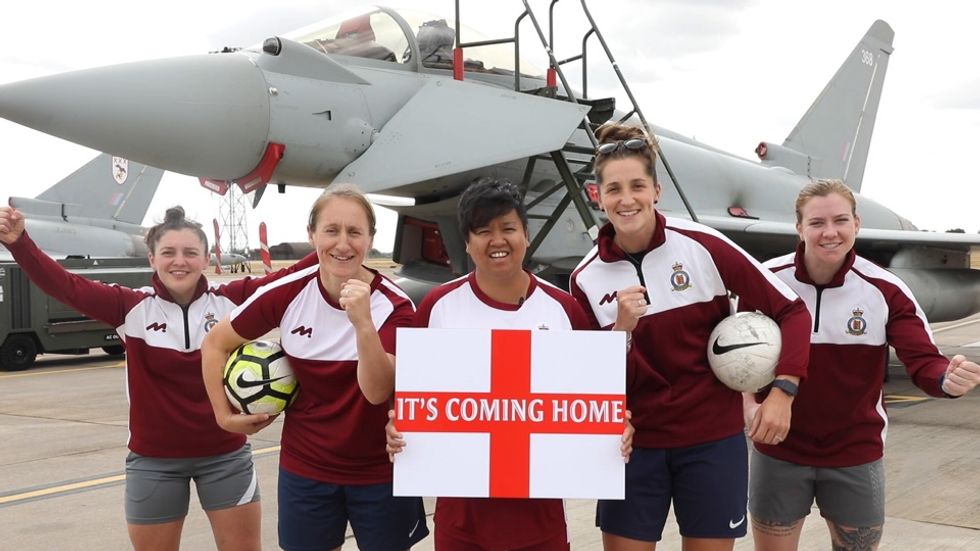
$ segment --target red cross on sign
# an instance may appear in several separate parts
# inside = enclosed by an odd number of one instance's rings
[[[617,435],[624,431],[625,399],[623,394],[553,393],[535,393],[531,391],[532,370],[531,349],[532,332],[527,330],[495,330],[491,332],[490,392],[396,392],[396,427],[402,433],[423,432],[487,433],[490,437],[489,497],[529,498],[531,434],[548,434]]]

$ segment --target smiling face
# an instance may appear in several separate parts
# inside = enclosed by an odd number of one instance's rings
[[[804,261],[813,278],[817,273],[834,275],[842,265],[849,251],[853,248],[860,226],[860,218],[854,213],[852,204],[844,197],[837,193],[831,193],[825,196],[816,196],[807,200],[800,210],[800,221],[796,227],[805,248]]]
[[[162,234],[155,247],[148,257],[151,266],[176,302],[186,304],[190,302],[203,271],[208,266],[209,258],[205,251],[205,245],[194,230],[184,228],[177,230],[169,230]]]
[[[370,234],[368,216],[363,206],[356,200],[344,197],[334,197],[321,206],[316,214],[314,226],[309,232],[309,238],[318,255],[321,274],[338,285],[358,275],[365,257],[372,246],[373,239]]]
[[[603,167],[600,187],[600,204],[616,231],[616,242],[627,252],[638,252],[644,250],[652,238],[656,225],[654,204],[660,199],[661,189],[651,176],[644,161],[636,155],[607,161]]]
[[[467,235],[466,251],[473,261],[478,277],[492,277],[506,280],[516,277],[522,272],[524,259],[529,243],[526,231],[516,210],[511,210],[492,219],[484,226],[473,228]]]

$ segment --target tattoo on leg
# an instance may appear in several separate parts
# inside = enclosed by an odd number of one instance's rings
[[[792,535],[794,531],[805,519],[800,519],[793,521],[786,522],[780,521],[770,521],[753,518],[752,521],[753,529],[762,534],[773,536],[787,536]]]
[[[877,546],[881,539],[882,533],[882,526],[862,527],[846,527],[829,522],[831,529],[831,535],[834,551],[871,551]]]

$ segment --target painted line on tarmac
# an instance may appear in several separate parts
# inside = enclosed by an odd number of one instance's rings
[[[79,490],[90,489],[116,484],[125,480],[125,474],[116,475],[49,487],[0,497],[0,506],[7,505],[38,498],[51,497],[60,494],[65,494]]]
[[[978,323],[980,323],[980,319],[971,319],[971,320],[939,328],[931,330],[934,334],[966,326]]]
[[[930,401],[932,398],[926,396],[886,394],[884,398],[884,403],[891,408],[899,409],[917,405]]]
[[[47,487],[41,487],[36,489],[21,491],[7,495],[0,495],[0,508],[37,500],[58,497],[64,495],[103,488],[118,485],[125,481],[125,473],[121,473],[89,479],[78,480]],[[280,452],[280,446],[271,446],[253,451],[253,456],[259,456]]]
[[[64,373],[111,368],[121,368],[125,366],[125,362],[117,362],[119,363],[108,365],[79,368],[74,368],[45,371],[41,371],[0,375],[0,379],[35,376],[39,376]]]

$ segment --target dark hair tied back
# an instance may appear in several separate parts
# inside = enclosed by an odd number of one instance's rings
[[[187,219],[184,208],[178,205],[167,209],[165,214],[164,221],[153,226],[147,231],[144,241],[147,247],[151,253],[155,253],[157,244],[165,233],[172,230],[190,229],[195,233],[200,240],[204,248],[206,254],[208,251],[208,240],[206,235],[201,228],[201,224]]]
[[[596,131],[596,136],[598,144],[621,142],[632,139],[641,139],[646,143],[647,147],[635,149],[620,148],[609,154],[596,155],[594,163],[594,171],[597,181],[601,185],[603,180],[602,173],[604,167],[609,161],[631,157],[637,157],[645,163],[647,172],[657,184],[656,168],[657,149],[655,140],[641,128],[625,125],[621,123],[608,123],[599,127]]]

